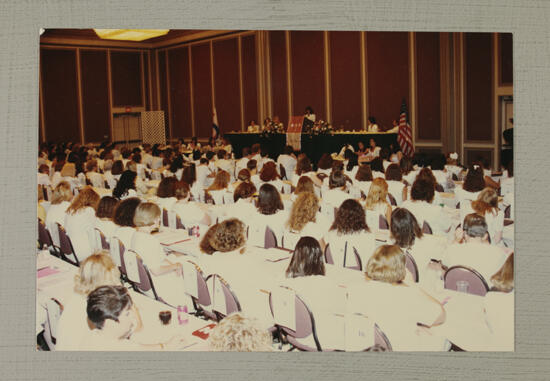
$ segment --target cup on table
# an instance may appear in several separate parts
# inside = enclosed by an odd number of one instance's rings
[[[172,315],[171,311],[162,311],[160,312],[159,313],[159,318],[161,321],[163,325],[167,325],[170,323]]]
[[[469,286],[469,282],[465,281],[457,281],[456,284],[458,293],[459,292],[467,293],[468,291]]]

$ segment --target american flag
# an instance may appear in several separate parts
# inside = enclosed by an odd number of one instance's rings
[[[399,130],[397,139],[402,151],[403,155],[407,157],[413,157],[414,149],[412,139],[412,129],[409,123],[408,118],[408,113],[406,103],[404,98],[401,107],[399,123]]]

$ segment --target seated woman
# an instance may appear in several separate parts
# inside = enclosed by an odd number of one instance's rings
[[[234,191],[238,186],[244,182],[249,182],[251,181],[251,177],[250,172],[249,170],[245,168],[246,169],[242,169],[238,172],[236,181],[230,185],[230,188]]]
[[[257,319],[247,317],[241,312],[235,312],[222,319],[210,333],[208,340],[209,349],[212,351],[233,352],[256,352],[261,351],[266,352],[273,351],[272,345],[272,336],[268,331],[262,328]],[[249,125],[249,132],[252,132]]]
[[[242,221],[249,221],[251,217],[255,215],[256,213],[255,201],[253,196],[256,192],[255,186],[249,182],[243,182],[234,190],[233,196],[234,204],[226,205],[224,216],[220,217],[223,219],[236,218]]]
[[[230,196],[228,188],[230,180],[230,176],[229,173],[223,170],[219,170],[214,179],[214,181],[209,187],[205,189],[205,198],[208,193],[217,205],[225,204],[225,198]]]
[[[434,198],[432,202],[435,205],[441,205],[442,201],[440,193],[441,188],[437,182],[437,180],[429,167],[424,167],[418,172],[416,179],[422,179],[426,180],[431,184],[434,189]],[[411,188],[409,186],[409,194]],[[407,195],[410,196],[410,194]],[[412,182],[411,185],[412,187]]]
[[[259,190],[258,198],[256,206],[257,208],[256,212],[248,222],[249,232],[248,237],[250,245],[264,247],[265,231],[267,226],[274,232],[278,243],[281,243],[284,230],[284,225],[288,219],[288,212],[284,208],[280,195],[276,188],[270,184],[263,184]]]
[[[487,187],[479,193],[477,200],[469,202],[465,201],[461,203],[460,218],[462,222],[467,214],[476,213],[484,217],[487,224],[490,242],[494,245],[500,243],[502,239],[502,235],[504,227],[504,213],[498,208],[498,194],[493,188]]]
[[[373,178],[384,178],[385,176],[385,170],[383,166],[382,159],[379,157],[375,157],[369,164],[372,172]]]
[[[354,152],[350,150],[346,150],[344,153],[344,159],[345,157],[344,166],[344,171],[345,175],[349,177],[351,179],[355,178],[357,172],[359,168],[358,159],[357,161],[357,156]]]
[[[114,179],[118,182],[121,176],[124,171],[124,166],[122,160],[118,160],[114,161],[111,169],[111,173]],[[114,187],[111,188],[114,189]]]
[[[330,154],[326,153],[323,153],[317,164],[317,173],[323,173],[327,175],[329,175],[331,171],[332,167],[332,164],[333,160]]]
[[[281,283],[297,292],[296,293],[306,304],[314,316],[317,335],[322,349],[345,349],[345,321],[342,315],[346,310],[346,298],[345,291],[329,278],[325,276],[325,268],[322,251],[320,245],[316,239],[308,236],[303,236],[296,245],[292,257],[285,273],[287,279]],[[309,336],[303,343],[314,348],[316,347],[313,338]]]
[[[57,225],[56,224],[64,225],[66,211],[70,204],[73,197],[70,184],[65,181],[61,181],[54,189],[52,193],[51,204],[46,215],[45,224],[51,235],[54,245],[59,246],[59,241]]]
[[[112,193],[113,196],[120,200],[131,197],[137,197],[136,186],[136,176],[137,178],[136,172],[131,171],[127,170],[122,173],[120,178],[117,183],[117,184]]]
[[[352,199],[348,199],[341,204],[336,213],[334,221],[329,231],[325,236],[324,241],[331,246],[331,252],[335,265],[340,266],[352,266],[356,265],[353,248],[357,250],[361,260],[363,267],[374,251],[375,247],[375,239],[374,234],[372,234],[366,221],[365,211],[359,202]],[[344,252],[346,241],[347,245],[346,263],[344,265]]]
[[[435,237],[423,234],[422,230],[413,214],[405,208],[396,208],[392,213],[391,218],[390,231],[393,244],[397,245],[404,251],[408,251],[412,256],[416,262],[419,274],[419,282],[432,286],[429,282],[430,276],[424,276],[432,259],[436,260],[441,260],[442,254],[446,247],[446,242]]]
[[[398,245],[383,245],[378,248],[371,257],[366,265],[366,283],[348,288],[348,311],[352,313],[359,313],[368,316],[374,320],[386,335],[394,351],[443,351],[448,349],[448,342],[430,333],[428,328],[445,322],[446,315],[445,310],[439,302],[427,294],[412,281],[405,265],[406,261],[405,255]]]
[[[103,176],[98,171],[98,164],[97,160],[91,160],[86,163],[86,177],[93,187],[100,188],[104,188],[105,186],[105,180]]]
[[[489,331],[493,340],[494,350],[509,351],[514,351],[514,254],[511,252],[503,266],[491,277],[492,289],[484,296],[484,306],[485,320]]]
[[[388,185],[384,179],[377,178],[372,181],[367,195],[365,205],[367,222],[374,230],[379,230],[379,216],[381,215],[385,217],[387,222],[390,223],[392,207],[387,200],[388,189]]]
[[[245,224],[239,220],[234,218],[235,219],[229,219],[211,226],[202,239],[200,243],[200,249],[203,253],[211,255],[217,253],[236,253],[243,254],[245,250],[246,238],[246,231]]]
[[[505,196],[510,193],[514,193],[514,179],[513,160],[510,160],[507,166],[507,168],[504,172],[502,177],[500,181],[500,186],[501,186],[500,190],[501,196]]]
[[[304,155],[298,157],[297,163],[292,181],[292,186],[296,187],[299,178],[303,175],[309,176],[314,182],[320,185],[320,181],[316,180],[315,172],[312,171],[312,166],[310,160]]]
[[[439,154],[434,157],[431,161],[430,167],[435,178],[437,183],[442,187],[445,192],[449,192],[454,188],[454,184],[452,180],[452,174],[445,169],[445,164],[446,160],[444,154]]]
[[[450,229],[452,222],[441,206],[434,204],[434,192],[433,183],[427,180],[419,178],[413,183],[411,190],[411,200],[404,201],[401,207],[408,209],[415,217],[420,225],[423,226],[425,220],[431,228],[434,235],[445,235]]]
[[[120,201],[113,197],[109,196],[103,196],[99,202],[96,212],[96,221],[95,228],[99,229],[103,233],[108,243],[110,238],[112,236],[117,227],[113,220],[114,212]]]
[[[296,186],[294,190],[293,195],[294,199],[301,193],[305,192],[309,192],[317,195],[314,184],[310,177],[304,175],[299,178]]]
[[[94,230],[96,222],[95,212],[100,199],[99,195],[89,186],[83,188],[75,198],[67,209],[63,226],[71,240],[73,248],[77,257],[80,262],[84,260],[92,254],[92,250],[95,246],[95,241]]]
[[[175,196],[177,200],[173,205],[171,209],[180,219],[182,223],[185,227],[199,225],[207,226],[211,224],[211,220],[209,216],[201,206],[202,204],[192,201],[190,201],[191,191],[188,184],[182,181],[176,183],[175,192]]]
[[[395,199],[398,207],[407,198],[407,188],[402,181],[402,177],[401,170],[398,164],[392,164],[387,167],[385,175],[385,179],[388,185],[388,191]]]
[[[455,195],[455,200],[457,204],[462,202],[463,200],[467,200],[471,201],[476,200],[480,193],[485,187],[485,182],[483,176],[483,169],[478,165],[473,165],[469,167],[469,168],[462,186],[459,185],[455,187],[454,191]]]
[[[116,225],[116,228],[109,239],[112,246],[113,238],[117,238],[127,247],[129,247],[131,238],[135,230],[134,217],[137,206],[141,203],[140,199],[136,197],[133,197],[122,200],[115,208],[113,216],[113,221]]]
[[[277,171],[276,162],[270,161],[264,164],[260,172],[259,177],[259,182],[253,184],[258,188],[263,184],[271,184],[276,187],[279,192],[283,192],[284,186],[285,185],[280,179],[280,177]],[[290,186],[288,190],[290,193]]]
[[[322,201],[321,206],[323,214],[330,218],[334,215],[334,209],[339,207],[343,202],[351,197],[348,191],[347,181],[348,179],[341,170],[335,170],[330,173],[328,187],[329,185],[329,190],[322,193]]]
[[[312,192],[303,192],[297,197],[292,206],[289,218],[286,225],[287,230],[284,234],[284,247],[288,249],[293,249],[300,236],[309,236],[313,237],[320,242],[324,248],[324,242],[321,241],[330,228],[330,222],[324,215],[319,212],[319,200]]]
[[[160,182],[156,192],[156,197],[152,201],[156,203],[161,209],[171,210],[173,206],[177,201],[176,196],[176,185],[178,182],[175,177],[164,177]]]
[[[89,330],[87,325],[82,323],[87,320],[86,307],[87,295],[100,286],[110,285],[114,286],[121,285],[120,273],[107,251],[99,251],[90,256],[80,264],[79,270],[74,280],[73,292],[63,303],[64,308],[57,325],[56,350],[79,350],[78,346],[84,336]],[[136,324],[141,327],[141,320],[138,312]]]
[[[191,163],[192,164],[187,165],[183,168],[182,181],[188,184],[190,188],[190,194],[193,200],[198,202],[200,200],[200,196],[203,192],[204,188],[201,181],[200,183],[197,179],[197,172],[195,164]]]
[[[350,194],[354,194],[355,198],[360,198],[364,199],[369,192],[370,187],[373,180],[372,173],[369,165],[359,165],[356,175],[352,179],[353,185],[351,191],[350,189]]]
[[[412,184],[415,180],[418,172],[414,170],[413,165],[411,159],[407,157],[403,157],[399,163],[402,175],[402,179],[409,185],[413,185]]]

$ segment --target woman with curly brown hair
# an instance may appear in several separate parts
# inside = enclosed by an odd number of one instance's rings
[[[314,182],[315,172],[313,172],[311,163],[308,157],[304,155],[303,156],[299,155],[296,166],[294,175],[292,179],[292,186],[296,186],[299,178],[304,175],[311,177]]]
[[[467,200],[471,201],[476,200],[480,193],[485,187],[485,182],[484,178],[483,169],[481,166],[476,164],[470,166],[467,173],[463,184],[455,187],[454,191],[455,195],[455,200],[457,204],[462,202],[463,200]]]
[[[375,238],[368,226],[366,220],[365,210],[358,201],[352,199],[348,199],[341,204],[336,213],[334,221],[324,240],[330,247],[335,265],[342,266],[353,266],[355,261],[354,252],[355,247],[360,257],[363,267],[365,262],[372,254],[375,248]],[[344,265],[344,251],[346,254],[346,262]]]
[[[480,192],[476,200],[469,202],[466,200],[461,203],[460,214],[460,220],[463,221],[466,216],[471,213],[476,213],[484,217],[488,227],[488,234],[492,245],[501,243],[504,224],[504,213],[498,208],[498,194],[493,188],[487,187]]]
[[[92,254],[92,248],[95,247],[94,230],[96,221],[95,212],[100,199],[99,195],[90,187],[88,186],[83,188],[75,198],[67,209],[64,224],[67,233],[71,239],[75,253],[79,261],[82,261]]]
[[[237,219],[229,219],[211,226],[202,239],[200,243],[201,252],[212,255],[216,252],[226,253],[238,250],[240,254],[244,253],[244,247],[246,243],[246,228],[244,223]]]
[[[258,176],[253,176],[252,180],[258,189],[262,184],[271,184],[276,187],[277,190],[282,191],[284,184],[280,179],[280,175],[279,175],[277,170],[276,163],[272,161],[267,161],[263,166]]]

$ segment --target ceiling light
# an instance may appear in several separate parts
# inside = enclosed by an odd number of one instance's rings
[[[156,37],[162,36],[167,34],[170,29],[161,30],[139,29],[94,29],[95,33],[102,39],[120,40],[137,41],[141,41]]]

